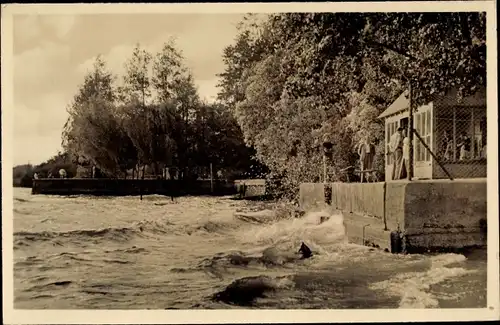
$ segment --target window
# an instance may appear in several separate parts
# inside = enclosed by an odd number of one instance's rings
[[[414,160],[417,161],[421,161],[420,152],[421,152],[420,147],[421,149],[421,144],[417,137],[414,137]],[[415,114],[414,118],[416,127],[415,126],[416,131],[420,134],[422,134],[421,125],[421,114]]]
[[[416,113],[414,117],[414,121],[415,129],[427,146],[430,147],[431,145],[431,113],[429,109],[427,111]],[[430,161],[431,156],[429,151],[425,147],[423,143],[417,138],[419,137],[414,137],[414,157],[415,161]]]
[[[430,147],[432,150],[431,143],[431,134],[433,133],[431,121],[431,112],[429,109],[426,113],[427,119],[427,135],[425,139],[426,142]],[[426,161],[430,161],[431,157],[430,151],[426,150]]]
[[[438,155],[444,162],[457,162],[484,159],[484,155],[486,151],[486,107],[481,107],[452,106],[450,107],[444,107],[439,110],[436,120],[438,135],[437,141],[438,146],[437,149]]]

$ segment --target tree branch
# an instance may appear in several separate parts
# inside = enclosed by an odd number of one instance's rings
[[[375,46],[380,47],[393,52],[410,59],[416,61],[418,61],[418,58],[415,57],[396,48],[392,46],[385,44],[372,40],[365,40],[366,43],[370,45],[374,45]]]

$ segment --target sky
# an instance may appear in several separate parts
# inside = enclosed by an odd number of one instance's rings
[[[181,50],[185,59],[184,63],[192,71],[201,99],[213,100],[217,93],[217,73],[223,72],[222,52],[224,48],[232,43],[236,36],[236,25],[243,18],[242,14],[89,14],[85,15],[14,15],[13,57],[14,61],[14,148],[13,161],[14,165],[29,163],[37,164],[50,158],[61,149],[61,132],[67,117],[66,108],[71,101],[83,79],[86,72],[90,70],[97,55],[102,55],[111,71],[120,76],[124,74],[124,62],[131,56],[133,47],[137,44],[153,53],[158,52],[171,36],[176,38],[177,48]]]

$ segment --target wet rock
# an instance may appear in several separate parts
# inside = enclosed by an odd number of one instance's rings
[[[322,216],[321,215],[319,224],[321,224],[329,220],[331,218],[328,216]]]
[[[277,219],[277,212],[272,210],[264,209],[266,210],[254,211],[249,211],[243,212],[239,211],[234,213],[234,216],[240,220],[252,223],[258,223],[258,224],[271,222]]]
[[[229,256],[229,260],[232,265],[247,266],[252,260],[252,258],[248,257],[240,256],[242,255],[238,255],[234,254],[236,255],[231,255]]]
[[[295,218],[301,218],[305,216],[306,212],[302,210],[296,209],[292,211],[292,217]]]
[[[312,257],[312,252],[308,246],[307,246],[303,241],[299,250],[300,251],[298,252],[302,254],[302,258],[305,259]]]
[[[249,277],[238,279],[233,282],[222,291],[217,293],[213,296],[213,300],[241,306],[251,306],[256,298],[261,298],[265,297],[265,293],[275,291],[276,287],[271,278],[264,276],[258,276],[254,277]]]
[[[261,263],[262,263],[269,266],[270,265],[282,265],[286,263],[291,262],[298,260],[297,256],[293,254],[289,254],[285,252],[282,252],[273,247],[271,247],[264,250],[260,259]]]

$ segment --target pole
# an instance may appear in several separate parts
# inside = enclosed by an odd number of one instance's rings
[[[323,183],[326,183],[327,181],[327,175],[326,160],[326,156],[324,153],[323,158]]]
[[[213,193],[213,168],[212,163],[210,163],[210,176],[211,192]]]
[[[409,112],[408,127],[409,149],[409,162],[407,177],[410,182],[413,178],[414,172],[414,158],[413,127],[414,122],[413,117],[413,105],[412,86],[411,81],[410,79],[408,89],[409,87]]]
[[[472,108],[471,111],[471,154],[470,159],[474,159],[476,155],[475,150],[475,127],[474,118],[475,120],[474,113],[474,108]]]
[[[456,151],[457,144],[456,125],[456,108],[457,107],[453,106],[453,157],[452,162],[456,161],[457,152]]]

